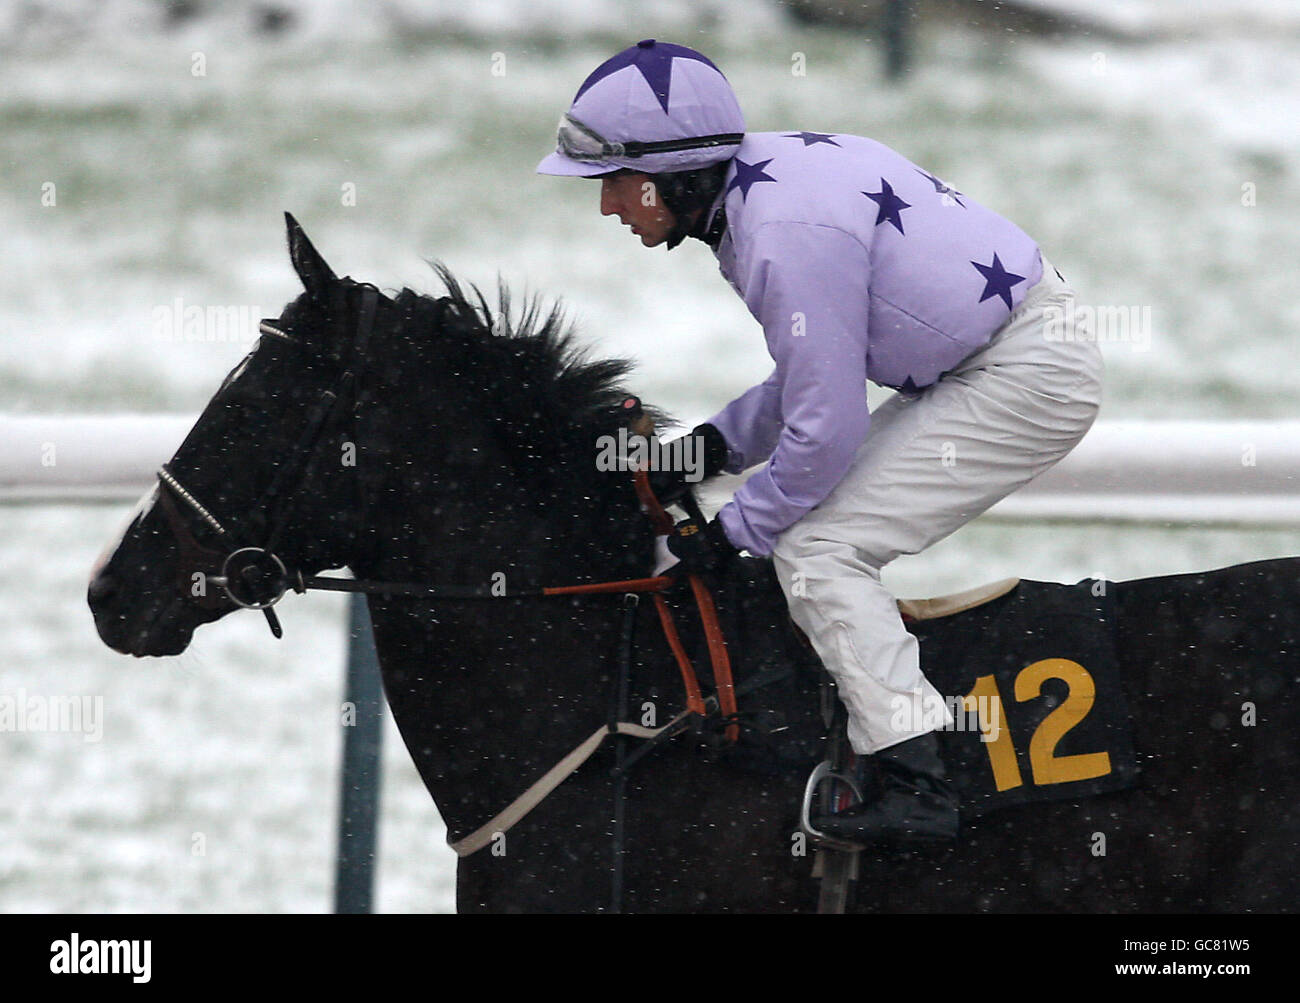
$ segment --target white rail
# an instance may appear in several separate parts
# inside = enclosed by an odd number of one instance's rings
[[[108,502],[135,499],[153,482],[158,466],[175,452],[195,420],[193,416],[155,415],[44,415],[0,416],[0,500],[10,502]]]
[[[989,514],[1008,520],[1049,520],[1276,526],[1300,525],[1300,421],[1256,422],[1120,421],[1098,423],[1063,461],[996,506]]]
[[[1012,521],[1124,522],[1269,526],[1300,526],[1300,421],[1262,422],[1115,421],[1099,423],[1064,461],[993,508],[988,517]],[[114,502],[136,498],[150,485],[158,465],[176,450],[194,419],[175,415],[63,415],[55,416],[0,416],[0,502]],[[960,465],[960,454],[945,460]]]

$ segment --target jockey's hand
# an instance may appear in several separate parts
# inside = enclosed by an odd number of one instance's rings
[[[695,485],[721,472],[727,461],[729,452],[725,439],[715,426],[705,423],[696,427],[688,434],[670,442],[660,444],[660,455],[665,460],[664,469],[653,470],[648,473],[649,484],[660,504],[666,506],[676,503]]]
[[[694,573],[711,572],[720,569],[739,555],[739,551],[729,540],[720,519],[716,517],[702,529],[694,520],[688,519],[677,524],[675,532],[667,537],[667,548],[681,563],[681,567],[688,572]]]

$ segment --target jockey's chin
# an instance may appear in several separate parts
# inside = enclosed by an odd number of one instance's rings
[[[642,230],[638,228],[633,229],[633,234],[639,236],[642,244],[646,247],[655,247],[663,243],[667,238],[671,226],[664,226],[646,230]]]
[[[643,207],[634,207],[623,220],[633,235],[639,238],[644,247],[655,247],[665,242],[675,225],[675,219],[666,208],[650,209]]]

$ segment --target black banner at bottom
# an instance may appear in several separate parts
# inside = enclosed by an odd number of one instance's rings
[[[387,992],[413,981],[423,993],[482,984],[497,993],[516,985],[527,990],[600,991],[605,973],[622,971],[621,981],[666,987],[684,977],[717,986],[769,981],[776,968],[805,973],[810,965],[832,964],[850,986],[873,972],[916,990],[946,992],[986,985],[992,989],[1039,986],[1044,976],[1077,985],[1133,979],[1193,979],[1223,986],[1226,979],[1288,978],[1296,969],[1297,918],[1278,916],[851,916],[830,920],[802,917],[570,917],[322,916],[0,915],[0,960],[7,987],[89,992],[262,989],[282,986],[302,990]]]

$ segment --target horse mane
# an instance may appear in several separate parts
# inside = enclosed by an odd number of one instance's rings
[[[592,358],[588,347],[581,344],[560,300],[545,306],[539,294],[528,295],[519,309],[503,280],[499,279],[495,309],[477,285],[463,285],[443,262],[429,262],[446,290],[440,298],[404,289],[396,296],[404,336],[396,341],[423,357],[410,369],[398,363],[408,392],[411,374],[436,365],[441,392],[453,387],[459,401],[483,419],[517,472],[533,483],[546,479],[547,470],[570,483],[591,484],[597,472],[595,462],[596,438],[614,433],[625,412],[621,404],[630,395],[623,381],[635,365],[627,358]],[[645,412],[659,425],[672,421],[664,411],[646,405]]]

